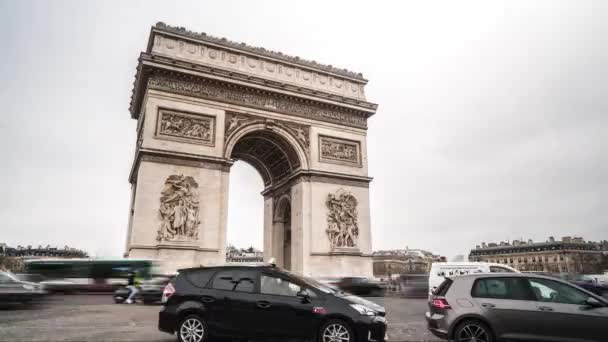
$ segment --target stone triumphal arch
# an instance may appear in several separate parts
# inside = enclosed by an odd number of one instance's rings
[[[366,101],[363,88],[367,82],[360,74],[279,53],[173,27],[158,23],[151,31],[147,49],[140,54],[130,109],[132,118],[138,120],[136,151],[130,178],[132,197],[126,249],[126,256],[160,259],[166,272],[197,265],[213,265],[225,262],[229,170],[236,159],[252,164],[264,180],[264,259],[275,258],[279,266],[314,276],[349,274],[372,275],[369,202],[366,145],[367,119],[376,112],[377,105]]]

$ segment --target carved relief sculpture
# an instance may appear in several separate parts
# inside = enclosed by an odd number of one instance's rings
[[[256,118],[251,116],[231,112],[227,112],[225,120],[225,137],[228,137],[232,133],[238,128],[243,125],[256,121]],[[262,118],[257,118],[257,121],[262,122]]]
[[[199,212],[198,184],[192,177],[180,175],[171,175],[166,179],[164,188],[161,193],[159,211],[161,222],[158,232],[157,241],[198,241]]]
[[[297,139],[302,145],[306,151],[308,151],[310,143],[309,139],[310,131],[309,126],[300,125],[294,124],[285,124],[285,125],[288,129]]]
[[[194,82],[177,78],[153,75],[148,79],[148,88],[161,90],[190,96],[194,96],[262,109],[318,120],[360,128],[367,128],[366,114],[309,102],[296,102],[272,93],[263,94],[252,92],[244,88],[230,87],[201,78],[199,78]]]
[[[214,117],[202,116],[176,112],[165,109],[160,109],[158,121],[158,136],[177,138],[182,141],[209,145],[213,145],[214,131]]]
[[[360,143],[356,141],[345,140],[341,139],[323,136],[319,136],[319,150],[320,161],[326,162],[361,166],[360,149]]]
[[[326,202],[328,210],[327,218],[328,226],[326,230],[332,248],[357,247],[357,241],[359,232],[357,218],[357,206],[358,202],[354,195],[340,188],[336,193],[329,193]]]
[[[304,149],[308,152],[310,144],[310,126],[302,125],[292,123],[288,123],[283,121],[267,120],[261,117],[259,117],[231,112],[226,112],[225,137],[228,137],[238,128],[244,125],[255,123],[265,123],[269,125],[272,124],[287,130],[299,141]]]

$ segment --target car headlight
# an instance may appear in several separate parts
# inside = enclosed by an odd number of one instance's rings
[[[357,311],[362,315],[369,316],[374,316],[376,313],[377,312],[363,305],[359,304],[350,304],[351,307]]]
[[[24,285],[23,284],[23,288],[27,290],[31,290],[30,291],[35,289],[35,287],[31,285],[26,285],[28,284]]]

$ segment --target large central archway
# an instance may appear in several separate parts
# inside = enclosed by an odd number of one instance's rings
[[[136,152],[130,178],[132,193],[125,256],[159,259],[165,272],[174,272],[178,268],[225,263],[228,213],[240,208],[229,208],[230,170],[235,161],[243,161],[253,166],[262,177],[264,255],[265,259],[275,258],[278,264],[294,271],[314,276],[357,275],[372,276],[370,220],[366,146],[367,120],[376,111],[377,105],[366,101],[364,90],[367,81],[359,74],[286,55],[160,24],[152,28],[147,50],[140,55],[130,111],[137,124]]]
[[[244,124],[233,131],[228,138],[226,153],[231,159],[244,161],[254,167],[262,177],[265,188],[263,192],[272,196],[273,190],[295,175],[308,162],[299,160],[303,152],[298,150],[298,146],[292,145],[296,140],[287,129],[276,126],[269,127],[265,124],[257,123],[253,121],[248,124]],[[273,200],[273,209],[263,217],[271,216],[273,221],[263,223],[269,228],[264,230],[264,255],[266,260],[274,259],[279,266],[288,269],[292,268],[291,261],[294,257],[292,253],[292,244],[291,223],[292,211],[291,200],[289,194],[289,187],[282,187],[280,196]],[[228,208],[230,212],[239,208]]]

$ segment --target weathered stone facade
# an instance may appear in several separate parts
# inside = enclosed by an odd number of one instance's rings
[[[503,242],[499,243],[483,243],[472,250],[469,255],[469,261],[481,261],[505,264],[521,271],[531,271],[557,273],[575,273],[590,274],[603,273],[606,268],[606,258],[608,254],[608,242],[587,242],[581,238],[564,237],[560,242],[552,238],[545,242],[535,243],[531,240],[527,241],[514,241],[510,243]]]
[[[140,55],[130,108],[132,118],[138,120],[136,152],[130,176],[132,197],[125,256],[161,259],[164,271],[170,272],[182,267],[225,263],[229,170],[236,160],[246,161],[258,171],[264,182],[263,198],[264,204],[264,259],[275,258],[278,265],[306,274],[319,276],[372,274],[370,214],[366,148],[367,119],[376,112],[377,105],[366,101],[364,87],[367,82],[362,75],[318,63],[193,32],[159,23],[152,28],[147,49]]]
[[[373,253],[373,264],[374,276],[378,278],[387,278],[407,274],[428,274],[432,263],[435,262],[445,262],[446,258],[427,251],[416,249],[407,249],[403,250],[387,250],[377,251]]]

